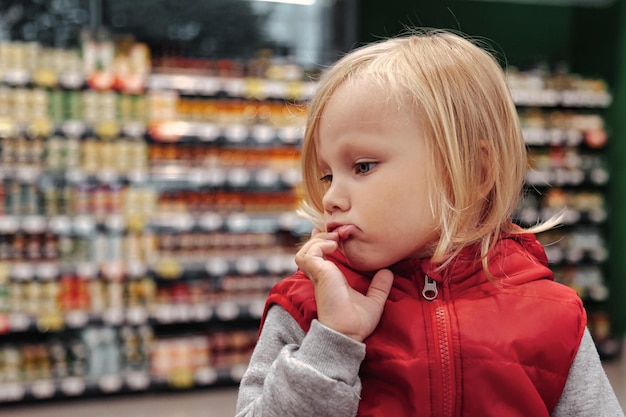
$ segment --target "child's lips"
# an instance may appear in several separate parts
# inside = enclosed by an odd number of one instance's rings
[[[355,234],[358,230],[357,226],[351,225],[342,225],[335,229],[334,228],[334,232],[338,233],[340,241],[347,240],[351,235]]]

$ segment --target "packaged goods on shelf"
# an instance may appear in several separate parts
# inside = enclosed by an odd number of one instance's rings
[[[604,120],[604,110],[611,104],[612,98],[605,81],[597,79],[586,79],[578,75],[561,72],[551,73],[542,68],[523,72],[511,68],[507,73],[512,95],[517,105],[522,127],[522,133],[529,148],[529,169],[526,179],[526,193],[514,217],[522,224],[529,225],[560,215],[562,227],[538,235],[545,247],[551,267],[557,280],[575,289],[584,301],[591,317],[602,317],[593,335],[602,357],[613,357],[619,353],[619,344],[609,338],[601,329],[610,328],[610,319],[606,311],[606,303],[610,295],[608,281],[613,277],[607,277],[606,266],[609,258],[606,225],[608,210],[605,199],[606,187],[610,179],[607,164],[606,145],[609,139]],[[591,327],[595,321],[590,319]]]

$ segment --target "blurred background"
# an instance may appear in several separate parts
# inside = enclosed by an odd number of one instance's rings
[[[233,415],[236,389],[254,347],[265,297],[272,285],[295,270],[293,256],[297,243],[306,238],[311,226],[294,213],[298,203],[299,157],[307,104],[324,69],[353,47],[401,33],[410,26],[451,28],[488,41],[507,74],[530,151],[527,191],[514,220],[528,226],[567,207],[564,226],[541,236],[557,280],[576,289],[586,304],[591,332],[622,404],[626,406],[626,371],[621,354],[626,322],[626,250],[623,236],[626,232],[626,144],[623,112],[626,106],[626,4],[618,0],[421,0],[295,0],[291,1],[229,0],[0,0],[0,408],[6,416],[101,415],[166,416]]]

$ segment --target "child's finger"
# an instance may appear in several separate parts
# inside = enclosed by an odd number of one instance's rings
[[[382,309],[387,299],[391,289],[393,283],[394,277],[393,273],[387,269],[381,269],[375,274],[369,287],[367,293],[367,297],[376,302]]]

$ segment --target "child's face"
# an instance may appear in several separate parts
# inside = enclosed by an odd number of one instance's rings
[[[337,90],[326,106],[319,124],[317,148],[319,164],[328,188],[323,198],[324,216],[327,231],[338,231],[341,239],[340,247],[352,266],[363,271],[373,271],[393,264],[405,258],[428,255],[428,250],[437,237],[435,220],[429,204],[428,172],[430,165],[426,151],[425,139],[419,122],[407,102],[400,111],[396,100],[388,99],[383,88],[365,79],[357,79],[346,83]]]

